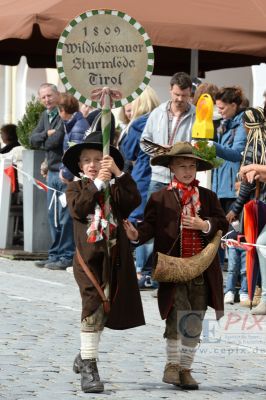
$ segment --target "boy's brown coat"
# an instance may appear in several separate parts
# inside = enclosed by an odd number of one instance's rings
[[[176,199],[172,190],[168,190],[165,188],[152,194],[145,209],[144,222],[138,226],[140,244],[154,237],[154,252],[158,251],[167,254],[180,231],[180,214],[181,208]],[[206,239],[206,245],[220,228],[226,234],[228,224],[224,212],[215,193],[200,186],[199,188],[201,207],[199,215],[203,219],[208,219],[211,224],[211,231],[207,234],[202,234]],[[215,308],[217,319],[223,316],[224,309],[223,290],[223,278],[217,254],[214,260],[208,269],[204,272],[204,276],[207,283],[209,295],[208,298],[208,306]],[[159,287],[158,296],[158,300],[161,316],[164,320],[171,308],[176,285],[171,283],[161,283]],[[174,256],[180,256],[179,249],[180,246],[178,242],[170,254]],[[177,190],[175,195],[179,196]]]
[[[107,246],[104,240],[94,243],[87,243],[87,237],[86,232],[88,228],[87,216],[94,213],[95,207],[99,192],[93,182],[76,181],[69,184],[66,193],[67,201],[72,218],[73,216],[75,242],[80,251],[82,257],[85,262],[90,268],[101,284],[107,281],[110,275],[111,289],[111,311],[105,325],[112,329],[127,329],[145,324],[141,300],[137,282],[136,273],[129,240],[127,238],[122,223],[122,219],[127,218],[130,213],[140,204],[141,199],[135,183],[129,174],[124,174],[122,177],[115,179],[115,184],[111,185],[112,209],[118,221],[118,233],[117,248],[112,250],[113,265],[110,269],[109,257],[107,253]],[[81,319],[91,315],[95,312],[101,303],[100,297],[97,291],[85,274],[81,266],[79,265],[75,255],[74,260],[74,275],[79,287],[82,300],[82,312]]]

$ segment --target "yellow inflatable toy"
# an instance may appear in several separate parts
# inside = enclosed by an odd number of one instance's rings
[[[210,95],[205,93],[201,95],[197,103],[196,108],[196,118],[192,128],[192,139],[214,139],[213,111],[213,101]]]

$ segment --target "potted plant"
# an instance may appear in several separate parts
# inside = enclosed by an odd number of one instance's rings
[[[28,179],[23,179],[23,220],[27,222],[24,225],[24,250],[33,253],[41,253],[46,252],[50,245],[50,235],[47,217],[47,205],[46,192],[37,188],[34,184],[36,180],[43,182],[43,178],[40,172],[40,167],[45,158],[45,150],[34,150],[30,143],[30,136],[37,125],[41,114],[46,109],[33,95],[31,99],[27,104],[24,115],[17,125],[17,132],[18,140],[25,149],[22,154],[23,167],[23,171],[28,174]]]
[[[18,139],[20,143],[24,148],[28,149],[32,149],[29,138],[30,138],[32,132],[37,125],[41,114],[45,109],[45,108],[33,95],[31,99],[26,106],[25,113],[20,121],[18,121],[17,128],[17,133]]]

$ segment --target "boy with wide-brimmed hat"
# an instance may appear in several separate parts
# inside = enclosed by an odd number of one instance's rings
[[[198,262],[200,266],[200,253],[213,238],[218,230],[227,231],[228,224],[223,211],[215,193],[208,189],[198,186],[199,182],[195,179],[197,171],[209,170],[213,168],[213,160],[207,160],[199,155],[199,151],[188,142],[178,142],[169,149],[160,150],[161,154],[157,155],[151,159],[151,164],[168,167],[172,173],[170,185],[152,194],[147,204],[144,215],[144,221],[136,228],[126,220],[124,224],[128,238],[141,244],[154,237],[154,254],[158,252],[177,257],[187,258],[187,267],[189,268],[190,257],[199,254]],[[218,320],[223,314],[224,305],[223,298],[223,278],[217,255],[206,270],[198,276],[185,282],[160,282],[158,292],[158,300],[159,308],[162,319],[166,319],[166,327],[164,335],[166,341],[167,361],[164,372],[163,381],[189,390],[198,389],[198,384],[191,375],[190,371],[202,329],[202,322],[208,305],[214,308]],[[206,155],[209,151],[206,144],[204,151]]]
[[[76,373],[81,373],[81,387],[84,392],[101,392],[105,389],[99,377],[97,366],[98,351],[100,335],[105,326],[114,329],[127,329],[145,324],[130,243],[125,233],[122,222],[140,203],[141,199],[135,183],[129,175],[122,172],[124,162],[121,153],[114,147],[110,145],[110,155],[103,155],[102,132],[93,132],[87,138],[85,142],[70,147],[64,155],[63,162],[70,171],[79,179],[69,184],[66,193],[67,202],[74,224],[74,233],[76,248],[73,266],[74,275],[80,290],[82,302],[81,327],[81,345],[80,352],[75,359],[73,368]],[[105,195],[104,190],[108,185],[110,193],[110,207],[108,219],[105,214]],[[110,233],[107,235],[107,227]]]

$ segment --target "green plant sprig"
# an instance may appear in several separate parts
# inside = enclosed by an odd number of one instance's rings
[[[17,133],[18,139],[21,145],[28,149],[33,149],[30,143],[30,137],[33,131],[36,127],[39,121],[40,115],[46,109],[33,95],[31,99],[27,104],[24,115],[20,121],[18,121],[17,128]]]

